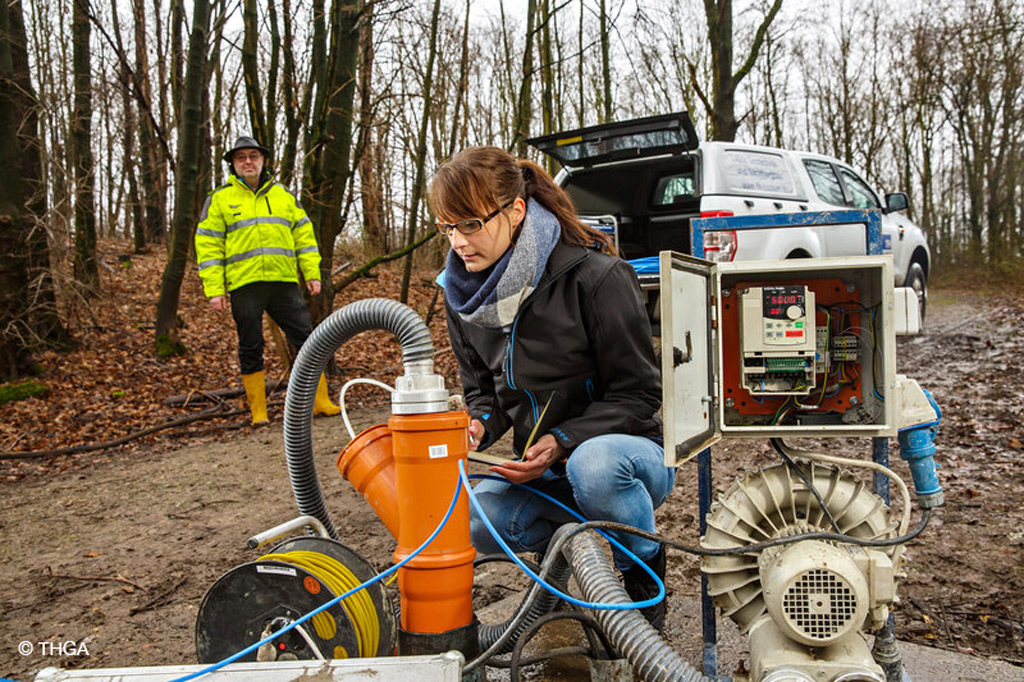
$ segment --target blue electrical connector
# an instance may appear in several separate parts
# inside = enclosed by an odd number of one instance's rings
[[[934,459],[936,449],[934,442],[941,419],[941,411],[930,392],[922,389],[935,412],[936,416],[934,421],[908,427],[900,430],[898,436],[901,458],[909,463],[918,501],[922,508],[928,509],[944,505],[944,498],[937,474],[937,466]]]

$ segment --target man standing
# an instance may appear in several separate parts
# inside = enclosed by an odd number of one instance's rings
[[[244,386],[254,426],[268,423],[263,358],[263,312],[267,313],[285,333],[290,343],[300,348],[311,332],[311,318],[298,284],[297,270],[301,269],[308,290],[312,296],[320,292],[320,257],[312,224],[295,195],[275,182],[265,166],[271,152],[250,137],[241,135],[223,157],[230,169],[229,181],[212,192],[203,206],[195,238],[199,274],[211,307],[219,312],[227,309],[229,291],[231,311],[236,325],[239,342],[238,354]],[[314,414],[336,414],[341,410],[330,401],[325,377],[321,376],[314,404]]]

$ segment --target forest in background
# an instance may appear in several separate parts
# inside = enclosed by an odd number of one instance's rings
[[[310,302],[317,320],[332,311],[335,292],[381,259],[395,259],[431,240],[424,189],[437,163],[467,144],[494,144],[531,156],[525,138],[567,128],[688,109],[703,137],[800,148],[831,154],[865,171],[876,187],[910,193],[912,217],[928,234],[937,272],[981,268],[1001,276],[1017,274],[1022,242],[1024,82],[1024,4],[1019,0],[943,0],[925,3],[759,0],[734,6],[732,0],[671,2],[664,0],[501,0],[476,7],[467,0],[16,0],[0,5],[0,166],[9,170],[0,201],[0,382],[32,373],[34,350],[66,346],[85,310],[101,292],[96,238],[126,237],[137,251],[160,249],[168,254],[154,313],[155,336],[163,353],[177,349],[178,305],[198,211],[207,192],[226,178],[221,156],[237,135],[252,133],[274,150],[273,165],[282,183],[300,190],[322,246],[324,293]],[[342,243],[362,266],[345,271],[332,257]],[[417,251],[418,258],[440,262],[442,244],[435,242]],[[400,295],[408,296],[408,267]]]

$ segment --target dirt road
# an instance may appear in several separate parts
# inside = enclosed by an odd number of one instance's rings
[[[245,548],[246,537],[296,515],[283,456],[281,422],[256,432],[240,431],[226,439],[178,449],[157,448],[113,456],[106,462],[0,482],[0,604],[5,615],[0,626],[0,675],[24,682],[45,665],[103,667],[194,662],[193,627],[202,596],[220,574],[257,556]],[[955,299],[938,291],[932,293],[928,333],[899,343],[899,368],[933,391],[945,414],[938,444],[947,504],[922,537],[909,547],[909,575],[899,589],[904,598],[896,613],[898,636],[923,644],[1000,659],[1024,667],[1024,413],[1020,379],[1024,372],[1024,343],[1018,337],[1024,322],[1024,301],[1014,298]],[[380,567],[389,563],[394,541],[366,504],[337,473],[333,460],[348,438],[340,418],[315,420],[314,440],[321,481],[342,539]],[[694,471],[690,464],[680,471],[676,490],[659,512],[659,528],[678,542],[697,543]],[[716,487],[724,490],[740,470],[775,461],[766,444],[746,441],[715,449]],[[670,599],[691,598],[698,590],[698,564],[688,556],[670,554]],[[361,427],[382,420],[381,411],[363,411],[354,416]],[[507,589],[494,583],[481,587],[481,600],[505,595]],[[75,642],[60,656],[43,642]],[[17,650],[20,642],[32,643],[33,652],[24,656]],[[867,446],[845,453],[865,456]],[[897,460],[894,466],[904,476],[907,468]]]

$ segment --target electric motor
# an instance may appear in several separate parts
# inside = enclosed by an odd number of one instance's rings
[[[832,643],[853,632],[858,631],[864,622],[870,598],[867,581],[847,549],[819,541],[805,541],[786,546],[781,552],[762,554],[760,575],[767,612],[788,637],[805,645],[820,646]]]
[[[860,539],[887,539],[895,536],[898,528],[887,505],[861,479],[837,467],[810,461],[776,465],[743,475],[710,509],[703,548],[740,548],[755,543],[778,540],[778,544],[759,551],[704,557],[702,568],[708,577],[708,590],[716,602],[749,636],[751,681],[764,682],[881,682],[885,677],[870,656],[863,634],[884,624],[890,604],[895,600],[895,585],[902,562],[902,548],[898,545],[882,549],[866,548],[850,543],[816,539],[784,541],[806,533],[829,531]]]
[[[806,645],[825,643],[855,629],[878,627],[888,616],[887,606],[895,597],[895,581],[902,563],[902,547],[896,546],[877,551],[823,542],[811,545],[804,541],[796,545],[783,545],[760,552],[705,557],[701,567],[708,577],[708,591],[726,615],[735,620],[744,634],[764,613],[771,613],[788,635]],[[704,548],[733,548],[814,531],[832,531],[829,515],[837,522],[840,532],[855,538],[875,540],[895,537],[898,528],[887,505],[859,478],[834,466],[809,462],[797,464],[823,498],[824,510],[804,480],[783,463],[745,474],[711,507],[708,516],[708,527],[701,543]],[[841,606],[845,616],[826,617],[820,612]],[[801,608],[808,612],[797,618]]]

